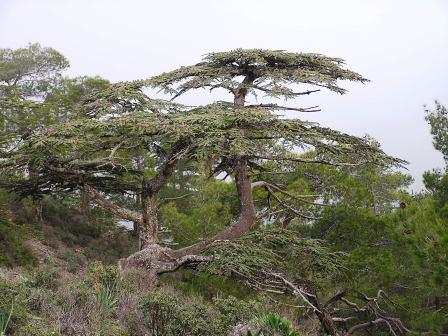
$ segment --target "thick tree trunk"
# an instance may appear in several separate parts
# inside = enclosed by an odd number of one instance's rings
[[[235,181],[237,188],[237,190],[240,214],[237,220],[227,228],[214,236],[187,247],[173,251],[173,255],[177,258],[187,255],[199,253],[208,247],[214,242],[218,240],[227,240],[240,237],[250,230],[257,220],[256,211],[253,201],[251,182],[248,173],[247,160],[242,158],[238,158],[235,167]]]
[[[208,239],[199,242],[190,246],[177,250],[173,250],[169,248],[160,246],[156,240],[150,241],[150,237],[145,243],[144,248],[140,251],[120,261],[120,265],[121,269],[146,269],[149,273],[160,274],[176,270],[181,266],[187,263],[201,262],[208,259],[208,257],[195,255],[204,250],[216,241],[232,239],[240,237],[250,230],[257,220],[256,211],[253,201],[251,182],[248,175],[247,163],[245,159],[238,158],[235,168],[235,179],[237,190],[240,210],[240,214],[238,218],[233,224],[223,231]],[[157,225],[157,219],[155,215],[152,221],[148,221],[148,235],[156,233],[158,228],[150,225]],[[155,214],[155,212],[148,212],[148,214]]]
[[[142,208],[142,219],[139,225],[139,230],[138,232],[140,249],[142,249],[153,244],[157,243],[158,220],[157,217],[157,198],[155,194],[143,195]]]

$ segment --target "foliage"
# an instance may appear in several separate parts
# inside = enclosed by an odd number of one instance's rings
[[[29,280],[19,284],[0,278],[0,330],[15,335],[225,335],[238,326],[262,321],[258,335],[297,335],[290,322],[277,311],[279,307],[302,326],[312,312],[281,295],[287,293],[307,304],[321,320],[324,313],[335,316],[341,331],[374,316],[400,317],[408,328],[419,334],[439,335],[448,333],[446,320],[448,303],[448,178],[445,170],[424,173],[425,193],[411,195],[406,192],[412,178],[394,169],[406,162],[386,155],[374,139],[354,137],[299,118],[289,119],[279,115],[282,111],[311,112],[318,107],[299,108],[269,104],[248,105],[247,95],[289,99],[313,93],[317,87],[344,94],[339,80],[367,82],[362,76],[345,68],[342,60],[321,55],[254,49],[207,54],[201,62],[144,80],[111,84],[99,77],[62,78],[62,72],[69,64],[56,50],[32,45],[18,50],[0,49],[0,75],[1,185],[11,191],[0,214],[0,264],[10,266],[33,264],[33,257],[22,241],[30,235],[51,246],[64,266],[49,262],[27,275]],[[117,227],[117,221],[106,209],[104,200],[128,211],[126,219],[137,222],[144,212],[144,197],[151,193],[157,194],[155,215],[159,229],[159,243],[184,248],[206,241],[202,262],[185,264],[193,269],[161,278],[176,290],[164,287],[149,291],[110,265],[136,251],[136,236]],[[201,88],[223,89],[233,94],[234,102],[217,102],[195,108],[146,96],[147,88],[160,88],[174,99],[190,90]],[[448,161],[447,108],[436,102],[435,110],[426,113],[436,147]],[[235,227],[245,204],[252,202],[258,220],[229,238],[207,239]],[[87,202],[85,186],[91,186],[103,200],[99,208]],[[25,196],[40,197],[44,207],[42,223],[35,221],[33,199]],[[245,177],[252,200],[241,202],[241,178]],[[272,293],[269,303],[254,293],[253,289]],[[365,332],[379,333],[388,327],[369,325]],[[82,266],[90,260],[101,260],[90,264],[84,274]],[[248,286],[244,288],[232,281],[236,278]],[[312,89],[301,90],[305,85],[313,85]]]
[[[9,267],[17,265],[32,265],[34,261],[34,258],[31,251],[26,246],[23,239],[24,231],[21,227],[17,225],[7,218],[7,214],[0,209],[0,266],[9,266]]]
[[[174,296],[162,291],[156,291],[143,297],[140,303],[140,309],[144,312],[143,319],[148,335],[223,335],[229,332],[233,326],[240,322],[255,318],[260,312],[252,302],[246,303],[240,302],[231,297],[224,299],[218,298],[214,300],[214,306],[208,306],[198,302],[183,302]]]
[[[269,50],[255,49],[249,50],[237,49],[229,52],[220,52],[207,54],[201,62],[192,66],[182,67],[177,70],[154,77],[148,81],[149,85],[163,88],[167,93],[178,96],[192,89],[203,88],[223,88],[231,92],[237,90],[241,83],[236,79],[252,71],[255,82],[251,83],[244,83],[245,87],[250,93],[254,93],[258,90],[272,97],[281,97],[292,98],[301,94],[291,90],[290,84],[311,84],[323,87],[342,94],[346,91],[337,85],[337,80],[344,79],[348,80],[366,82],[365,78],[356,73],[342,68],[344,61],[338,58],[332,58],[317,54],[291,53],[279,50]]]
[[[431,133],[433,136],[433,143],[435,148],[440,151],[443,155],[445,160],[448,161],[448,112],[446,107],[439,102],[435,100],[435,110],[426,109],[426,113],[425,118],[430,125],[431,129]]]
[[[163,237],[180,247],[187,246],[202,239],[213,235],[222,230],[236,217],[237,213],[236,191],[233,184],[199,175],[200,176],[186,177],[173,182],[178,187],[172,188],[168,187],[162,192],[161,197],[163,203],[160,206],[160,222],[162,227],[166,228],[167,232]]]
[[[14,308],[14,301],[13,303],[12,301],[11,306],[9,313],[5,312],[0,312],[0,336],[6,336],[6,332],[12,315]]]
[[[291,322],[284,318],[283,318],[277,314],[269,314],[264,316],[262,320],[262,325],[265,331],[261,331],[260,336],[263,336],[264,334],[269,335],[273,334],[276,335],[277,333],[282,336],[300,336],[300,332],[294,331],[291,325]]]
[[[246,235],[231,241],[218,241],[209,248],[210,252],[214,257],[211,262],[200,265],[200,269],[207,272],[240,278],[249,285],[257,289],[267,289],[280,291],[284,289],[284,284],[280,283],[275,286],[276,282],[272,278],[277,274],[288,275],[299,283],[306,284],[310,282],[318,285],[319,279],[327,279],[341,271],[342,266],[339,255],[330,251],[323,241],[301,238],[293,231],[267,227],[257,229]]]
[[[56,80],[62,70],[68,67],[69,63],[64,56],[54,49],[41,47],[37,42],[33,44],[29,44],[26,48],[22,48],[14,50],[8,49],[0,49],[0,83],[3,89],[6,87],[18,88],[22,94],[28,97],[32,97],[46,91],[49,86]]]

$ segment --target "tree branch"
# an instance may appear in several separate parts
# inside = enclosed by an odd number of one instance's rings
[[[98,191],[87,184],[84,184],[83,191],[92,199],[101,206],[111,212],[115,215],[123,219],[135,222],[140,222],[142,218],[140,214],[134,211],[127,209],[116,204],[106,198]]]
[[[250,155],[251,158],[262,159],[274,161],[291,161],[295,162],[306,163],[323,164],[333,166],[345,166],[354,167],[359,166],[363,164],[365,164],[365,162],[353,163],[338,163],[325,160],[321,159],[318,160],[302,158],[298,157],[283,157],[264,155]]]
[[[281,110],[288,110],[302,112],[319,112],[322,110],[317,107],[319,106],[314,106],[306,108],[298,108],[282,106],[275,104],[260,104],[256,105],[246,105],[245,108],[263,108]]]

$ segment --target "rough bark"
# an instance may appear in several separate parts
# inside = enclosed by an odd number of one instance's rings
[[[158,220],[157,217],[157,198],[156,194],[145,194],[143,198],[142,205],[142,219],[139,225],[139,242],[140,250],[150,245],[157,243]]]
[[[242,158],[239,158],[235,166],[235,180],[237,191],[240,214],[236,221],[232,223],[229,227],[217,234],[209,238],[187,247],[174,251],[173,254],[177,257],[201,252],[217,240],[227,240],[237,238],[248,232],[250,230],[257,220],[256,211],[253,200],[251,182],[248,176],[248,169],[246,160]]]

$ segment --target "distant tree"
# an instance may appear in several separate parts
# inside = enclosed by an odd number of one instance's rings
[[[10,139],[19,136],[25,136],[34,130],[67,120],[74,109],[75,105],[80,103],[85,96],[96,90],[104,89],[108,85],[108,81],[97,77],[80,77],[71,79],[62,77],[62,72],[69,67],[69,62],[62,54],[52,48],[41,47],[39,43],[30,44],[25,48],[14,49],[0,49],[0,130],[2,135]]]
[[[82,77],[71,79],[62,77],[62,72],[69,67],[69,62],[63,55],[54,49],[43,47],[36,43],[15,50],[9,49],[0,49],[0,157],[8,157],[8,151],[18,145],[33,133],[51,125],[65,121],[72,117],[76,106],[87,95],[96,90],[104,89],[109,82],[100,78]],[[42,204],[41,197],[37,191],[34,195],[37,211],[37,217],[42,218]],[[33,175],[37,173],[31,161],[20,173]],[[2,176],[3,180],[8,176]]]
[[[13,133],[24,133],[34,125],[39,124],[44,116],[40,113],[35,112],[40,108],[40,103],[51,92],[52,88],[56,86],[61,77],[61,72],[69,67],[69,63],[63,55],[51,48],[45,48],[36,43],[28,45],[27,47],[14,50],[10,49],[0,49],[0,98],[1,106],[0,124],[2,127],[2,132]]]
[[[428,122],[431,128],[431,133],[433,137],[433,142],[435,149],[439,150],[443,154],[445,161],[448,161],[448,111],[446,107],[439,102],[435,100],[435,110],[426,109],[426,114],[425,118]]]

